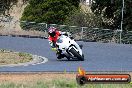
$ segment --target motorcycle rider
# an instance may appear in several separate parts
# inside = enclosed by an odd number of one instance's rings
[[[64,32],[58,31],[58,29],[54,27],[50,27],[48,30],[49,38],[48,36],[49,43],[52,49],[52,50],[56,50],[56,42],[59,36],[64,35],[68,36],[70,35],[66,32]],[[58,59],[60,59],[64,57],[64,55],[60,53],[62,52],[59,50],[58,49],[56,54]]]

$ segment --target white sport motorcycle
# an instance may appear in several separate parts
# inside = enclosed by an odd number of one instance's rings
[[[73,59],[78,59],[80,61],[84,61],[84,56],[82,52],[82,48],[81,50],[82,46],[80,46],[72,39],[67,36],[63,35],[61,35],[58,39],[56,43],[57,49],[61,51],[62,55],[63,53],[65,57],[69,60],[72,58]]]

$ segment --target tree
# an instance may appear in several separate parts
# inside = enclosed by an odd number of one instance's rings
[[[40,22],[52,23],[59,24],[63,24],[64,21],[68,15],[69,14],[70,14],[75,7],[72,3],[68,2],[68,0],[30,0],[29,3],[29,4],[25,9],[22,17],[21,20],[31,21]]]
[[[102,26],[101,22],[102,24],[102,20],[100,16],[96,16],[96,15],[90,12],[88,13],[86,13],[82,10],[78,10],[74,11],[74,14],[69,15],[65,22],[65,24],[72,26],[75,25],[75,26],[84,27],[92,28],[95,27],[101,27]]]
[[[0,2],[0,8],[3,12],[4,13],[1,13],[5,15],[5,11],[9,11],[9,10],[13,5],[17,3],[17,0],[3,0],[1,1]],[[9,13],[8,12],[8,14],[9,14]]]
[[[66,0],[70,3],[73,3],[71,4],[77,7],[79,7],[80,0]]]
[[[11,9],[12,7],[12,6],[16,4],[18,1],[19,0],[1,0],[0,3],[0,10],[2,13],[1,14],[5,15],[9,14],[10,7]],[[29,0],[23,0],[23,3],[27,1]],[[7,14],[5,14],[5,11],[7,11]]]
[[[93,0],[92,7],[91,5],[92,12],[93,12],[97,15],[103,16],[102,17],[103,21],[104,19],[103,25],[104,23],[104,27],[109,28],[116,29],[120,29],[121,15],[122,4],[122,0]],[[131,26],[132,22],[132,8],[131,10],[132,1],[130,0],[125,0],[124,16],[124,25],[123,23],[124,30],[132,30],[132,24]]]

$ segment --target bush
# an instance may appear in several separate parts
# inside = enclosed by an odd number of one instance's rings
[[[29,3],[29,4],[25,9],[23,14],[21,20],[32,21],[39,22],[43,22],[51,24],[63,24],[63,23],[67,17],[72,11],[75,7],[76,8],[74,5],[66,0],[30,0]]]
[[[92,13],[88,12],[90,13],[86,13],[83,11],[79,10],[75,10],[74,14],[68,15],[70,16],[66,19],[65,24],[69,25],[73,25],[81,27],[87,27],[91,28],[96,27],[101,27],[102,26],[101,22],[102,24],[102,18],[101,20],[100,16],[96,16]]]

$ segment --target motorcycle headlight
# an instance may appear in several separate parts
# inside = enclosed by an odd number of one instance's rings
[[[58,39],[57,42],[58,43],[62,43],[64,41],[62,39]]]

